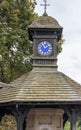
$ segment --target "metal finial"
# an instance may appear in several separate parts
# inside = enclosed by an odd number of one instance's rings
[[[47,7],[47,6],[51,6],[48,4],[47,5],[47,0],[42,0],[46,3],[45,4],[41,4],[41,6],[44,6],[44,14],[42,15],[47,16],[47,11],[46,13]]]

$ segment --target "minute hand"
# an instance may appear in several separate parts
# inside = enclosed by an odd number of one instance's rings
[[[42,42],[42,45],[45,49],[45,46]]]

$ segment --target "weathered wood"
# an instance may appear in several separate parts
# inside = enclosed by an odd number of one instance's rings
[[[12,111],[15,118],[16,118],[17,124],[17,130],[24,130],[24,126],[23,128],[25,119],[26,118],[30,109],[29,107],[25,106],[21,106],[17,104],[16,103],[16,108]]]
[[[76,130],[76,123],[78,115],[78,111],[75,109],[69,109],[71,110],[67,109],[66,112],[70,121],[70,130]]]

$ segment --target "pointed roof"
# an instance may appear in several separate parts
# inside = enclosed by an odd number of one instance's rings
[[[52,17],[47,15],[48,16],[41,16],[37,18],[33,21],[31,25],[30,24],[28,28],[42,28],[40,29],[45,28],[53,28],[51,29],[55,28],[53,29],[57,28],[55,29],[62,28],[59,24],[57,20],[56,19]]]
[[[32,70],[32,71],[22,76],[13,82],[11,83],[11,87],[5,87],[1,89],[0,90],[0,103],[12,102],[16,101],[17,102],[70,102],[81,101],[81,85],[80,85],[70,78],[64,74],[60,72],[56,71],[42,71]]]
[[[54,32],[52,33],[57,33],[58,35],[58,41],[60,38],[62,33],[63,27],[62,28],[56,19],[52,17],[47,15],[42,15],[44,16],[41,16],[35,19],[28,27],[29,38],[32,42],[33,41],[33,37],[32,34],[35,33],[37,32],[35,31],[49,31],[47,32],[52,31]]]

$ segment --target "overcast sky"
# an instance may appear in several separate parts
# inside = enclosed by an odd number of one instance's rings
[[[63,28],[63,37],[65,40],[63,47],[63,51],[62,52],[58,57],[58,70],[64,73],[68,76],[75,80],[76,81],[81,84],[81,0],[47,0],[47,3],[51,5],[48,8],[47,6],[47,11],[48,15],[54,17],[59,23]],[[43,0],[37,0],[37,4],[36,9],[35,11],[41,16],[43,13],[44,7],[43,7],[39,5],[44,3]]]

